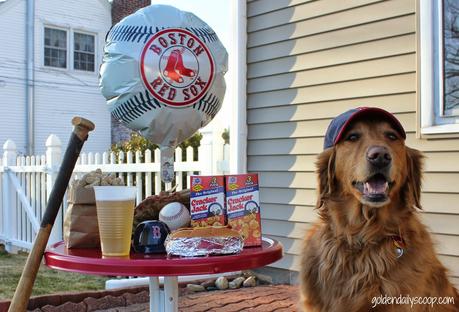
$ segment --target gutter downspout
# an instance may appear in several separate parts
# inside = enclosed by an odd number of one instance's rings
[[[26,38],[25,47],[26,45],[25,54],[25,75],[26,79],[25,88],[25,142],[26,146],[25,149],[28,155],[32,155],[34,152],[34,120],[35,122],[34,113],[34,30],[35,8],[34,0],[27,0],[26,5],[26,21],[25,25],[26,31],[25,40]]]
[[[247,170],[247,95],[246,91],[247,75],[247,61],[246,57],[247,53],[246,49],[247,41],[247,9],[246,0],[237,0],[233,2],[233,19],[234,26],[233,54],[230,58],[234,71],[233,81],[234,95],[234,100],[237,104],[232,106],[232,119],[230,129],[230,173],[245,173]]]

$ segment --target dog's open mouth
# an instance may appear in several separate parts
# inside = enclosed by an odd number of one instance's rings
[[[355,181],[353,182],[353,186],[358,190],[367,201],[372,202],[383,202],[387,200],[389,191],[393,183],[388,181],[385,175],[381,174],[382,173],[378,173],[368,178],[365,182]]]

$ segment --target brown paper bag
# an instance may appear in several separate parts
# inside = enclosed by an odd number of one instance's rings
[[[69,202],[69,206],[65,215],[64,222],[64,240],[67,248],[100,248],[100,241],[97,217],[97,212],[93,188],[85,188],[75,183],[70,187]]]

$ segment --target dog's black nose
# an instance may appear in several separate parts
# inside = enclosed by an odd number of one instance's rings
[[[392,159],[388,149],[382,146],[372,146],[367,150],[367,154],[366,156],[368,161],[374,166],[378,168],[382,168],[386,167],[390,164]]]

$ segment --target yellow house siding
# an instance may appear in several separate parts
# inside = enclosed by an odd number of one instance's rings
[[[323,135],[332,118],[345,110],[358,106],[378,106],[393,112],[401,121],[407,132],[407,145],[423,151],[426,157],[422,199],[423,211],[420,217],[431,230],[440,258],[449,269],[455,282],[459,281],[459,139],[423,140],[416,138],[417,76],[415,0],[386,1],[364,0],[341,1],[337,0],[303,1],[259,0],[248,2],[247,95],[248,144],[247,149],[248,171],[260,172],[260,184],[264,233],[282,242],[285,248],[285,258],[273,264],[275,267],[297,270],[303,235],[315,220],[316,182],[314,163],[318,154],[322,151]]]
[[[258,78],[252,78],[247,86],[248,93],[256,93],[275,90],[280,90],[292,88],[298,88],[352,80],[365,79],[371,77],[376,77],[412,73],[415,71],[415,64],[413,61],[413,54],[407,54],[371,60],[363,61],[356,63],[337,65],[330,67],[321,68],[282,74],[273,74]]]
[[[248,51],[248,62],[257,62],[265,60],[316,51],[375,40],[412,33],[413,29],[409,25],[414,24],[415,20],[414,16],[408,15],[379,21],[358,26],[341,29],[293,39],[288,39],[277,42],[266,43],[263,45],[258,46],[250,44],[250,34],[249,32]]]
[[[367,0],[345,1],[336,2],[328,1],[316,1],[309,3],[311,1],[276,1],[278,0],[268,1],[264,0],[254,4],[249,4],[248,9],[248,14],[251,18],[248,27],[248,31],[252,32],[294,22],[299,22],[307,20],[307,19],[317,17],[317,11],[324,15],[352,8],[356,8],[360,5],[365,5],[372,2],[378,2],[382,0],[375,0],[371,1]],[[263,12],[266,14],[259,14]]]
[[[412,0],[399,0],[397,1],[378,2],[372,5],[350,8],[350,9],[319,16],[311,16],[311,19],[297,21],[279,25],[275,27],[253,31],[248,39],[248,46],[253,47],[286,40],[290,40],[323,33],[328,33],[334,30],[340,30],[347,27],[380,21],[412,13]],[[272,17],[265,17],[266,22],[272,21]],[[248,27],[251,28],[252,23],[250,22]],[[299,11],[299,6],[294,9]]]
[[[389,38],[356,44],[351,46],[345,46],[323,51],[311,52],[306,55],[302,54],[295,56],[288,56],[276,59],[257,62],[252,64],[248,71],[248,78],[254,78],[283,73],[287,70],[288,73],[325,67],[335,65],[349,63],[357,61],[369,60],[396,55],[400,55],[412,52],[412,47],[415,43],[415,34],[409,34],[393,38]]]
[[[260,1],[254,0],[248,0],[247,6],[248,16],[253,17],[257,15],[264,14],[275,11],[280,10],[300,4],[315,1],[313,0],[264,0]]]

